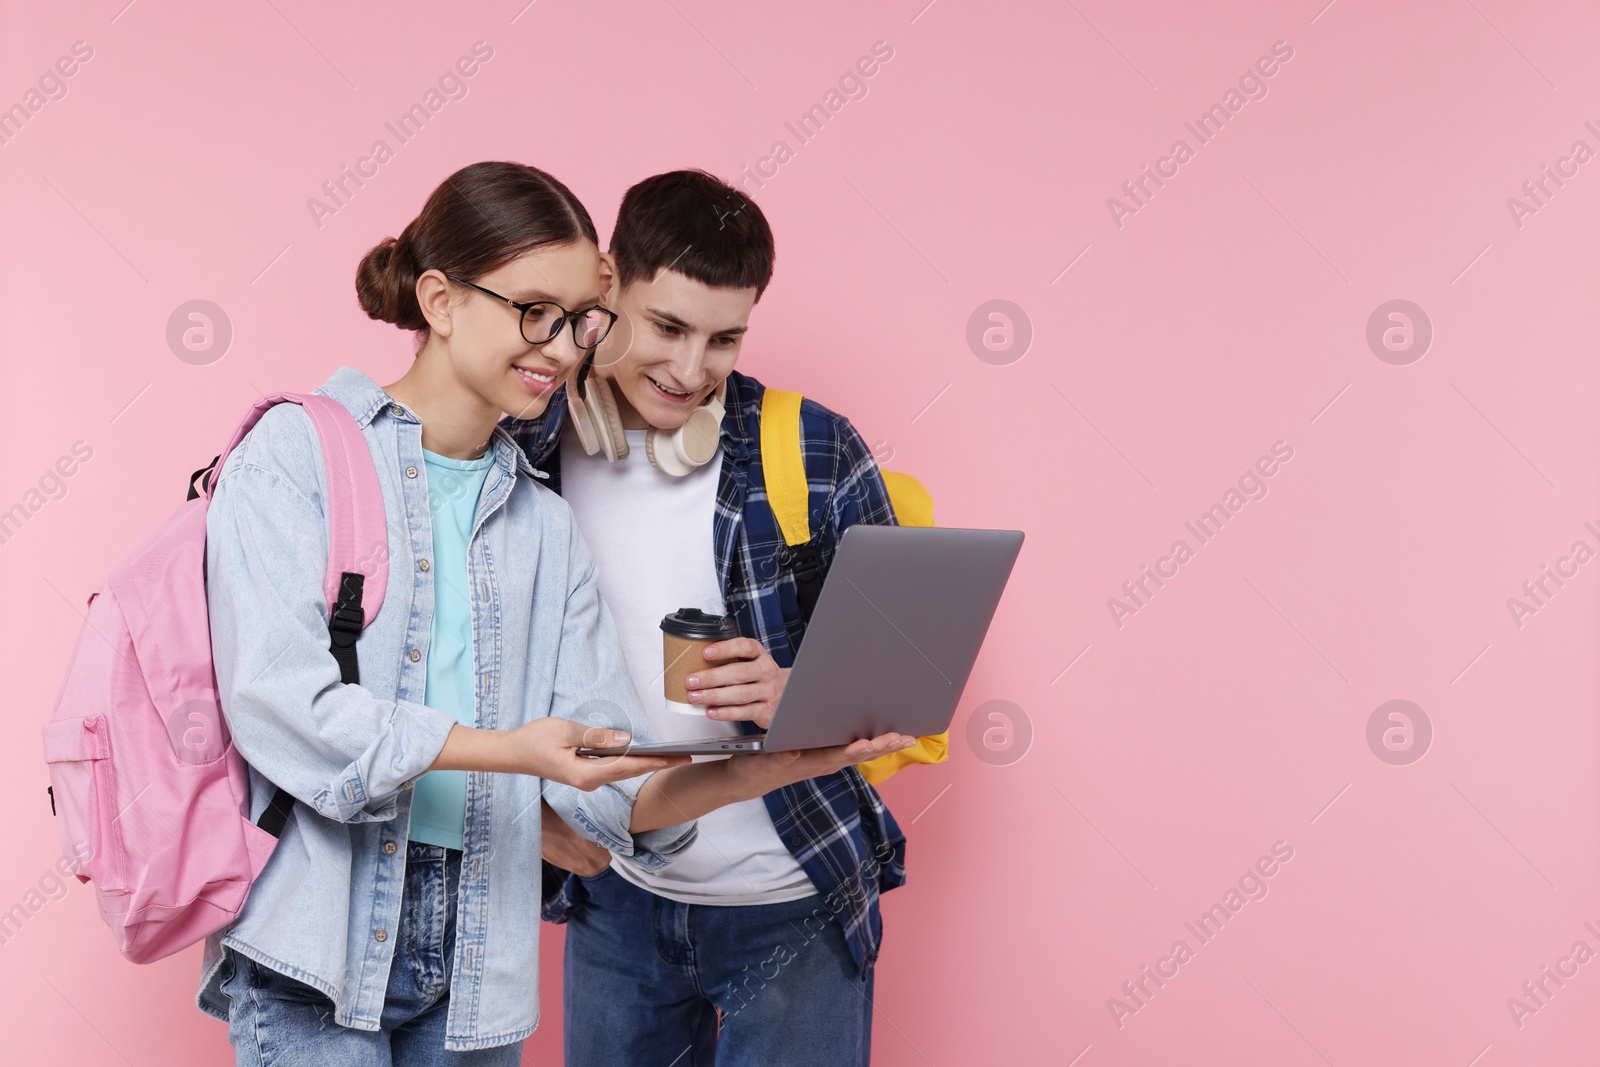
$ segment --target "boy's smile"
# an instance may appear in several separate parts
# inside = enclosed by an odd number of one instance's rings
[[[734,369],[757,295],[757,288],[712,287],[672,270],[663,270],[653,280],[637,280],[614,294],[611,306],[624,320],[598,351],[594,367],[613,383],[624,428],[676,430]]]

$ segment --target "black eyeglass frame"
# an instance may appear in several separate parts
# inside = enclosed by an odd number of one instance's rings
[[[575,345],[579,350],[592,353],[611,331],[620,316],[599,304],[571,312],[555,301],[540,301],[518,302],[465,279],[445,274],[450,281],[466,286],[508,305],[520,312],[519,331],[525,342],[534,346],[541,346],[555,339],[561,331],[563,325],[570,325]],[[555,307],[561,313],[549,335],[541,340],[534,340],[526,334],[525,324],[530,310],[542,306]],[[584,345],[579,341],[576,328],[579,319],[592,311],[601,311],[610,320],[592,345]]]

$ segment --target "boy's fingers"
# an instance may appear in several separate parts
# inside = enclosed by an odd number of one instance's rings
[[[720,704],[707,706],[707,717],[722,721],[755,720],[762,709],[760,704],[752,702],[740,704]]]
[[[861,762],[910,747],[916,743],[916,738],[892,733],[875,738],[859,740],[846,747],[845,754],[854,762]]]
[[[758,659],[764,652],[764,647],[753,638],[739,637],[719,641],[705,648],[703,654],[705,659],[730,659],[749,660]]]
[[[736,663],[701,669],[686,677],[685,682],[690,689],[706,689],[753,682],[759,680],[761,673],[759,666],[752,661],[742,660]]]
[[[709,706],[731,707],[757,703],[762,699],[762,688],[754,683],[727,685],[714,688],[694,688],[689,690],[690,702]]]

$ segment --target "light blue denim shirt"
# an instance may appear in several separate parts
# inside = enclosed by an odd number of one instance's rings
[[[302,408],[287,403],[271,409],[226,461],[208,512],[206,556],[211,637],[223,712],[236,747],[250,765],[251,815],[258,818],[279,785],[296,797],[292,815],[236,922],[206,940],[197,1004],[211,1015],[228,1017],[218,971],[224,945],[325,992],[334,1001],[338,1025],[377,1031],[400,918],[412,786],[436,758],[456,718],[422,704],[433,603],[431,532],[419,420],[362,373],[343,367],[319,389],[352,411],[375,459],[387,515],[388,584],[383,607],[356,643],[362,684],[344,685],[330,653],[323,580],[328,548],[325,470],[316,433]],[[550,715],[628,728],[641,740],[649,736],[609,615],[598,594],[595,565],[563,500],[536,482],[522,450],[498,427],[468,550],[477,727],[507,729]],[[649,870],[663,866],[694,839],[693,823],[634,835],[627,830],[641,777],[588,792],[522,774],[470,772],[446,1050],[466,1052],[527,1037],[537,1024],[541,798],[582,834]]]

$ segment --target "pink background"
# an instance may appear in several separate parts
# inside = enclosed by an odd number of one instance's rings
[[[1515,1019],[1507,1001],[1600,925],[1595,715],[1600,563],[1589,563],[1519,628],[1506,602],[1600,523],[1595,303],[1600,161],[1590,161],[1519,225],[1506,201],[1600,125],[1599,13],[1579,1],[975,4],[956,1],[752,6],[717,0],[597,4],[201,3],[0,4],[0,107],[10,107],[80,39],[94,54],[0,151],[1,510],[18,502],[77,440],[94,454],[0,549],[11,696],[2,735],[0,911],[23,901],[56,857],[39,740],[90,589],[170,507],[258,391],[311,388],[344,362],[391,381],[408,361],[408,338],[359,314],[351,283],[361,253],[408,222],[442,177],[469,161],[509,158],[544,166],[574,187],[607,234],[621,191],[651,172],[698,165],[733,179],[785,139],[793,154],[755,194],[774,225],[781,254],[741,368],[847,412],[891,467],[918,474],[933,491],[942,525],[1022,527],[1029,541],[957,718],[949,764],[902,773],[884,791],[910,837],[910,885],[888,896],[875,1028],[876,1063],[1549,1065],[1592,1061],[1600,1007],[1600,961],[1581,967],[1537,1012]],[[117,957],[87,888],[74,885],[0,945],[0,993],[13,1063],[225,1063],[225,1027],[192,1007],[198,952],[139,969]],[[384,130],[480,39],[494,56],[341,210],[315,224],[305,202],[389,133]],[[169,314],[191,299],[215,301],[232,321],[232,346],[206,366],[180,361],[165,340]],[[1392,698],[1415,702],[1433,727],[1425,757],[1402,766],[1379,759],[1366,740],[1369,716]],[[1421,360],[1393,366],[1367,346],[1367,319],[1393,298],[1421,306],[1435,335]],[[1279,440],[1294,454],[1209,545],[1184,530]],[[1294,855],[1208,945],[1185,930],[1280,840]],[[1294,55],[1206,145],[1184,130],[1280,40]],[[786,129],[881,40],[894,55],[807,145]],[[981,361],[966,341],[969,316],[994,298],[1021,306],[1034,339]],[[1196,554],[1119,629],[1106,602],[1182,537]],[[1106,202],[1181,137],[1195,154],[1120,228]],[[1107,1001],[1182,938],[1195,956],[1119,1026]],[[527,1044],[527,1063],[559,1062],[559,930],[545,926],[544,1025]],[[1015,704],[1010,749],[968,740],[975,708],[994,699]]]

